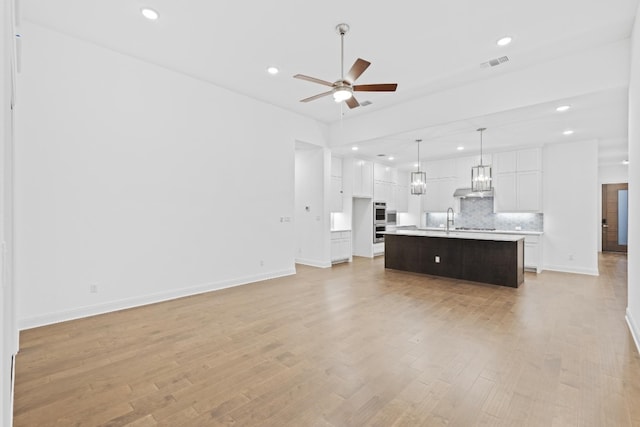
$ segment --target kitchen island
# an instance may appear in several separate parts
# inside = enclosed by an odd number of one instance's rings
[[[510,235],[483,233],[473,233],[420,230],[403,230],[385,232],[385,268],[487,283],[517,288],[524,280],[524,237],[520,235]]]

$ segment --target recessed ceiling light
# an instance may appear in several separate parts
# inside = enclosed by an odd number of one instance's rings
[[[357,151],[359,148],[357,146],[353,146],[352,149],[353,151]]]
[[[464,147],[463,146],[459,146],[458,145],[457,150],[460,151],[464,150]]]
[[[414,163],[414,167],[419,167],[419,163]]]
[[[563,135],[570,135],[574,133],[574,131],[569,129],[570,130],[565,130],[563,133]]]
[[[512,42],[512,38],[508,36],[506,36],[501,38],[495,43],[499,46],[505,46],[511,43]]]
[[[623,160],[622,163],[623,165],[627,165],[629,164],[629,160]]]
[[[570,109],[572,107],[569,105],[561,105],[563,106],[558,106],[556,109],[556,111],[560,112],[564,112]]]
[[[392,157],[391,155],[388,159],[388,160],[393,161],[394,159],[393,155]]]
[[[272,75],[274,75],[278,74],[279,70],[277,67],[273,66],[269,66],[267,69],[267,72]]]
[[[159,17],[159,13],[153,9],[144,7],[146,8],[141,8],[141,12],[144,17],[150,20],[157,20]]]

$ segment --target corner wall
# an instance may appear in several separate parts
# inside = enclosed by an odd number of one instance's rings
[[[597,140],[546,145],[543,151],[543,163],[544,167],[543,178],[544,236],[544,269],[559,271],[594,275],[598,275],[598,234],[600,230],[598,222],[598,149]]]
[[[325,177],[330,177],[330,170],[324,171],[330,167],[330,156],[327,160],[328,153],[323,148],[297,141],[295,155],[295,210],[294,223],[296,239],[295,254],[295,259],[297,263],[323,268],[331,266],[329,247],[329,223],[327,219],[325,197],[328,182],[325,182]]]
[[[294,150],[296,138],[324,147],[328,130],[317,122],[204,82],[26,22],[23,26],[23,67],[19,82],[21,107],[17,121],[16,172],[16,274],[19,325],[21,329],[294,273],[294,222],[280,222],[280,217],[294,217]]]
[[[640,6],[636,14],[634,29],[631,39],[631,62],[629,94],[629,226],[628,265],[628,294],[627,319],[630,328],[634,336],[637,348],[640,352],[640,219],[640,165]]]

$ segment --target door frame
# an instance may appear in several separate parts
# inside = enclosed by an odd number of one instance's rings
[[[603,252],[616,252],[627,253],[628,245],[620,245],[616,244],[612,245],[608,245],[606,236],[611,230],[611,225],[617,232],[618,228],[617,207],[617,195],[614,205],[616,208],[616,218],[614,219],[609,218],[607,207],[609,202],[612,202],[607,195],[609,189],[616,191],[623,190],[628,190],[628,183],[603,183],[601,188],[602,194],[601,215],[600,219],[601,235],[601,247]]]

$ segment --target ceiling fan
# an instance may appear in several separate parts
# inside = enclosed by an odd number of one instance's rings
[[[301,74],[297,74],[293,76],[295,78],[321,84],[333,88],[326,92],[303,99],[299,102],[308,102],[332,94],[335,101],[338,102],[344,101],[352,109],[360,105],[353,95],[353,92],[394,92],[397,87],[397,83],[378,84],[354,85],[355,80],[369,67],[370,62],[359,58],[355,61],[348,73],[344,75],[344,36],[349,30],[349,26],[343,23],[336,26],[336,31],[340,34],[341,40],[341,78],[333,83],[323,80]]]

